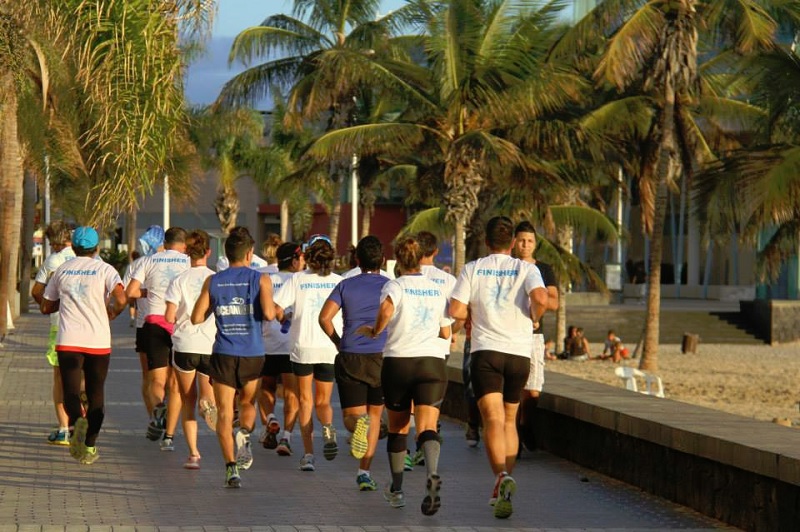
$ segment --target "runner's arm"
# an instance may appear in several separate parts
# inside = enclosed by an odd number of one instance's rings
[[[394,313],[394,305],[390,296],[387,296],[381,303],[378,313],[376,317],[376,321],[374,326],[365,325],[358,328],[357,332],[363,335],[371,338],[375,338],[381,334],[386,327],[391,317]]]
[[[191,316],[191,322],[196,325],[203,323],[207,319],[211,312],[210,303],[210,298],[209,289],[211,277],[208,277],[205,281],[201,290],[201,292],[193,308]]]
[[[125,291],[122,284],[118,284],[110,294],[109,301],[106,308],[108,313],[109,319],[112,320],[115,318],[126,308],[128,301]]]
[[[273,286],[270,278],[268,274],[262,274],[260,280],[260,300],[264,316],[264,320],[269,321],[275,320],[277,316],[276,307],[273,300]]]
[[[166,301],[166,307],[164,316],[165,320],[169,323],[176,323],[177,317],[177,306],[174,302]]]
[[[331,340],[337,348],[338,351],[341,339],[339,335],[336,331],[333,324],[333,319],[340,310],[340,306],[334,301],[327,299],[321,310],[318,322],[323,331]]]

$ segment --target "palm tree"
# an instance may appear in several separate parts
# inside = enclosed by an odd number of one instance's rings
[[[547,49],[553,42],[558,12],[564,5],[522,1],[484,2],[473,0],[453,0],[433,3],[419,2],[420,18],[425,21],[425,34],[420,38],[425,55],[424,66],[405,65],[401,75],[384,81],[408,102],[393,122],[357,126],[322,136],[309,151],[311,156],[320,158],[354,152],[362,154],[383,154],[398,162],[415,162],[423,154],[425,171],[417,171],[422,180],[430,171],[443,186],[447,220],[454,225],[455,270],[460,270],[466,258],[466,234],[484,193],[492,194],[516,171],[538,178],[557,178],[554,168],[540,155],[551,150],[523,150],[522,136],[541,149],[548,140],[557,145],[554,133],[546,124],[554,115],[580,100],[584,83],[571,71],[545,63]],[[537,130],[542,136],[523,135],[526,130]]]
[[[733,228],[737,229],[745,239],[758,247],[758,268],[761,278],[777,278],[788,259],[796,255],[800,246],[800,210],[798,172],[800,165],[800,131],[797,120],[800,109],[800,59],[793,50],[777,48],[747,60],[738,66],[739,77],[742,81],[736,88],[764,111],[758,126],[747,129],[749,143],[724,151],[719,161],[705,172],[698,175],[694,189],[700,208],[700,218],[711,234],[729,232]]]
[[[401,25],[408,8],[404,8],[376,20],[375,16],[380,6],[380,0],[358,0],[343,2],[336,0],[295,0],[292,16],[281,14],[268,17],[258,26],[246,29],[235,38],[230,55],[230,61],[240,61],[249,67],[257,58],[268,57],[268,61],[249,68],[229,81],[223,88],[217,103],[223,106],[255,104],[275,87],[287,90],[289,115],[286,121],[300,127],[302,121],[324,120],[328,131],[352,125],[359,89],[375,80],[376,75],[386,77],[374,65],[391,58],[385,44],[391,32]],[[353,152],[326,161],[334,182],[338,184],[332,196],[333,204],[330,233],[333,241],[337,242],[341,191]]]
[[[647,131],[646,143],[639,159],[637,177],[642,200],[643,224],[651,239],[644,348],[641,363],[643,369],[656,370],[659,338],[660,277],[664,222],[667,204],[667,190],[681,178],[689,180],[702,163],[707,145],[692,118],[692,110],[696,108],[701,85],[698,70],[698,42],[700,28],[706,29],[704,44],[708,50],[720,53],[727,48],[744,55],[773,45],[776,24],[760,3],[745,0],[707,2],[692,0],[660,1],[609,0],[601,3],[575,27],[574,31],[559,44],[564,51],[586,46],[587,42],[597,43],[609,36],[595,76],[598,83],[607,83],[621,91],[634,87],[652,101],[653,115]]]

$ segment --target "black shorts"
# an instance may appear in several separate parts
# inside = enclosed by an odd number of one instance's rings
[[[145,353],[145,348],[144,331],[143,327],[137,327],[135,335],[135,351],[138,353]]]
[[[178,371],[186,373],[196,371],[204,375],[208,376],[210,371],[211,355],[191,353],[187,353],[175,351],[173,354],[173,359],[172,366]]]
[[[383,406],[383,391],[381,383],[381,374],[383,358],[382,353],[355,354],[342,352],[337,355],[334,365],[336,381],[339,393],[341,408],[349,408],[367,405]]]
[[[163,328],[155,324],[149,323],[145,323],[142,328],[142,338],[143,342],[140,345],[147,356],[148,370],[153,370],[170,366],[170,355],[172,347],[171,335]]]
[[[262,377],[276,377],[284,373],[292,373],[292,364],[289,354],[279,354],[277,355],[266,355],[261,374]]]
[[[410,358],[394,357],[389,357],[383,359],[382,374],[382,384],[386,408],[395,411],[410,410],[412,399],[415,405],[424,405],[440,407],[446,391],[447,384],[446,363],[443,358],[431,357],[414,357]]]
[[[309,364],[304,364],[292,362],[292,373],[299,377],[308,376],[313,374],[315,380],[322,382],[334,382],[334,364],[321,363]]]
[[[519,403],[520,395],[527,381],[530,370],[530,359],[526,357],[486,350],[471,352],[471,382],[476,400],[489,393],[502,393],[504,403]]]
[[[248,357],[242,357],[215,353],[211,357],[210,372],[210,376],[213,381],[233,388],[240,389],[244,387],[247,383],[260,378],[262,369],[264,362],[264,356]]]

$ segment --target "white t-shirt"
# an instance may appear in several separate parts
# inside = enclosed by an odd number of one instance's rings
[[[342,279],[339,275],[332,273],[324,277],[310,271],[294,273],[275,294],[275,303],[284,309],[294,305],[294,312],[290,331],[291,351],[291,361],[304,364],[333,363],[337,352],[336,347],[323,331],[318,322],[320,312],[325,302],[333,289]],[[335,330],[341,335],[343,326],[341,313],[337,313],[333,320]]]
[[[170,284],[165,295],[165,301],[177,305],[176,321],[172,339],[175,352],[212,355],[212,349],[216,334],[216,325],[213,313],[202,324],[194,325],[191,321],[191,316],[195,303],[199,296],[206,278],[215,273],[205,266],[197,266],[183,272],[174,278]]]
[[[75,258],[75,253],[71,247],[67,246],[60,251],[49,255],[37,273],[35,278],[35,282],[45,285],[47,285],[51,277],[57,268],[67,261]],[[59,313],[55,312],[50,315],[51,326],[58,326],[59,320]]]
[[[493,254],[469,263],[464,266],[451,296],[452,298],[470,306],[472,327],[471,340],[471,352],[488,350],[527,357],[531,356],[533,336],[533,323],[530,317],[530,293],[534,288],[545,288],[540,272],[536,266],[504,254]]]
[[[267,355],[285,355],[291,353],[290,329],[284,327],[278,320],[262,321],[262,333],[265,349]],[[286,271],[274,273],[269,272],[270,266],[257,270],[262,273],[269,273],[273,289],[273,294],[276,294],[282,287],[294,274],[291,272]],[[283,309],[286,314],[293,312],[293,307]]]
[[[45,290],[44,298],[51,301],[60,301],[59,328],[56,343],[56,350],[84,352],[90,354],[110,354],[111,342],[110,325],[106,308],[106,299],[116,286],[122,284],[119,274],[112,266],[91,257],[77,257],[62,264],[53,274]]]
[[[135,324],[136,328],[141,328],[144,324],[145,317],[148,313],[147,298],[136,298],[135,303],[137,311]],[[146,257],[147,256],[141,256],[128,265],[122,279],[124,284],[126,290],[131,280],[131,276],[133,272]],[[146,286],[142,285],[141,288],[146,290]]]
[[[262,268],[269,267],[273,268],[273,270],[266,272],[261,273],[273,273],[278,271],[277,265],[269,265],[267,261],[254,254],[249,267],[254,269],[258,269]],[[222,256],[218,258],[216,267],[218,272],[229,268],[229,261],[226,256]]]
[[[362,271],[360,267],[356,267],[341,274],[342,279],[346,279],[360,275]],[[387,278],[391,278],[388,273],[384,270],[379,270],[381,275]]]
[[[456,283],[456,277],[433,265],[422,265],[421,270],[422,274],[432,281],[443,290],[445,297],[449,300],[454,287]]]
[[[387,325],[387,338],[383,353],[383,357],[427,357],[446,358],[439,335],[441,319],[446,318],[445,310],[446,300],[443,290],[424,275],[403,275],[386,283],[381,290],[381,304],[389,296],[394,306],[394,312]]]
[[[164,297],[171,281],[179,274],[190,268],[190,259],[188,255],[174,250],[165,250],[144,258],[131,273],[131,278],[139,281],[142,285],[147,287],[147,296],[148,308],[145,314],[164,316],[166,305]]]

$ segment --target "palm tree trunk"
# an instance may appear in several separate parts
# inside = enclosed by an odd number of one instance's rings
[[[465,263],[465,235],[466,221],[460,217],[456,217],[455,222],[454,249],[454,257],[453,274],[457,277]]]
[[[334,248],[338,255],[338,238],[341,219],[341,197],[343,192],[344,182],[344,177],[340,174],[340,179],[335,183],[334,190],[334,195],[329,224],[329,236]]]
[[[282,242],[288,242],[291,238],[290,213],[288,200],[285,199],[281,201],[280,208],[280,216],[281,238]]]
[[[0,339],[8,333],[7,309],[16,292],[22,209],[23,173],[17,126],[17,110],[18,104],[14,76],[5,72],[0,79],[0,92],[3,96],[3,104],[0,113],[0,226],[2,233],[0,240]],[[12,308],[12,315],[16,315],[16,310]]]
[[[560,350],[563,346],[562,340],[566,337],[567,308],[566,297],[568,291],[569,279],[566,273],[562,273],[558,278],[559,305],[556,314],[556,329],[555,333],[556,349]],[[572,252],[573,227],[569,226],[563,226],[558,229],[557,236],[557,244],[563,249]]]
[[[361,217],[361,231],[360,238],[363,238],[370,234],[371,226],[371,219],[374,213],[376,197],[374,193],[370,190],[366,188],[362,190],[361,197],[361,206],[362,210]]]

